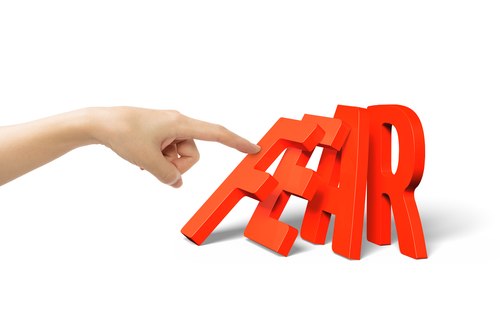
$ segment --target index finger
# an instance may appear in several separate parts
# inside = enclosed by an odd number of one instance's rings
[[[188,137],[201,140],[208,141],[218,142],[227,146],[238,150],[244,153],[255,154],[260,151],[260,147],[250,142],[246,139],[234,133],[223,126],[199,120],[185,116],[183,120],[180,122],[178,130],[178,136],[183,137]]]

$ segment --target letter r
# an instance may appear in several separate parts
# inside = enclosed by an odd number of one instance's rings
[[[423,174],[425,155],[425,145],[423,129],[420,121],[415,112],[406,107],[398,105],[378,105],[368,107],[370,118],[370,133],[369,160],[367,186],[367,237],[369,241],[379,245],[386,245],[391,243],[391,205],[393,210],[399,245],[401,253],[416,259],[427,258],[424,236],[419,215],[414,196],[414,191],[420,182]],[[398,131],[399,145],[399,161],[397,171],[393,174],[391,168],[391,129],[394,125]]]

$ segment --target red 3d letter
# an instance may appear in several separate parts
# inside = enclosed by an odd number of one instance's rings
[[[308,200],[312,199],[318,187],[322,181],[315,172],[305,167],[310,158],[312,152],[289,148],[285,153],[273,176],[279,183],[270,196],[258,205],[245,230],[244,236],[283,255],[287,256],[299,232],[294,228],[278,220],[292,194]],[[317,124],[326,132],[319,145],[340,150],[349,132],[349,127],[338,119],[306,115],[302,118]]]
[[[263,202],[279,183],[265,171],[280,154],[284,150],[290,147],[310,151],[319,143],[325,133],[317,124],[284,118],[280,118],[277,122],[259,142],[261,150],[258,154],[246,156],[243,160],[196,213],[185,225],[181,231],[187,238],[199,245],[206,239],[215,228],[237,203],[245,195]]]
[[[367,203],[367,237],[369,241],[379,245],[386,245],[391,243],[391,204],[393,211],[399,244],[401,253],[416,259],[427,257],[424,236],[418,211],[414,197],[414,191],[421,180],[424,168],[425,148],[423,129],[419,118],[411,109],[397,105],[380,105],[369,107],[370,117],[370,140]],[[398,131],[399,145],[399,161],[397,170],[394,175],[391,170],[391,129],[394,125]]]
[[[245,236],[287,257],[299,231],[278,220],[292,194],[309,200],[301,227],[302,238],[316,244],[325,244],[331,214],[335,214],[332,248],[334,252],[350,259],[360,259],[364,214],[365,196],[367,192],[367,240],[380,245],[391,244],[391,205],[394,215],[401,253],[417,259],[427,257],[423,232],[413,192],[421,180],[424,168],[425,146],[422,126],[416,114],[407,107],[396,105],[377,105],[366,109],[338,105],[334,118],[305,115],[301,121],[282,118],[275,124],[259,143],[261,150],[260,154],[246,156],[237,167],[182,229],[183,234],[198,245],[202,243],[243,196],[248,196],[261,201],[245,230]],[[399,162],[396,173],[391,172],[391,131],[393,125],[397,128],[399,135]],[[305,168],[316,145],[324,147],[317,172]],[[288,148],[273,177],[265,171],[284,149]]]
[[[301,229],[301,238],[316,244],[325,244],[325,241],[331,214],[335,214],[335,218],[332,248],[334,252],[351,259],[360,259],[364,212],[368,156],[369,134],[369,123],[368,110],[361,108],[338,105],[334,118],[341,120],[350,127],[350,132],[344,145],[339,152],[331,147],[324,147],[317,172],[322,177],[323,181],[312,200],[308,203]],[[309,120],[305,116],[304,120]]]

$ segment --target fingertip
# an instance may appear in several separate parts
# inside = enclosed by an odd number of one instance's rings
[[[238,149],[241,151],[248,154],[256,154],[260,152],[261,148],[261,147],[246,140],[245,139],[244,149]]]
[[[177,181],[170,185],[171,187],[176,188],[180,188],[183,184],[182,178],[179,178]]]
[[[261,147],[255,144],[251,144],[251,148],[249,150],[249,154],[256,154],[260,152],[261,148]]]
[[[175,188],[180,187],[182,184],[182,178],[181,174],[177,168],[176,169],[175,165],[171,164],[172,168],[173,168],[171,172],[166,175],[165,178],[159,180],[161,181],[165,184]],[[175,177],[170,176],[174,173]]]

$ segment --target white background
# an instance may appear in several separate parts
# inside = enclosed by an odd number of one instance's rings
[[[361,261],[348,260],[331,252],[331,238],[325,246],[311,244],[298,238],[288,257],[282,257],[245,238],[242,233],[257,203],[244,198],[201,247],[192,244],[179,231],[244,156],[217,143],[198,142],[202,161],[185,175],[183,188],[174,190],[125,161],[103,146],[83,147],[0,188],[0,332],[259,332],[362,331],[382,332],[461,331],[492,332],[498,330],[499,292],[498,160],[499,24],[496,1],[421,1],[410,6],[401,1],[333,2],[303,1],[157,1],[86,1],[80,3],[67,1],[2,1],[0,7],[0,125],[20,123],[88,106],[128,105],[160,109],[176,109],[189,116],[221,124],[256,143],[280,117],[300,119],[304,113],[331,116],[339,104],[363,107],[378,104],[400,104],[412,108],[422,120],[426,139],[426,169],[416,195],[430,258],[418,261],[400,254],[394,229],[392,245],[381,247],[364,241]],[[299,228],[306,202],[292,197],[281,220]]]

